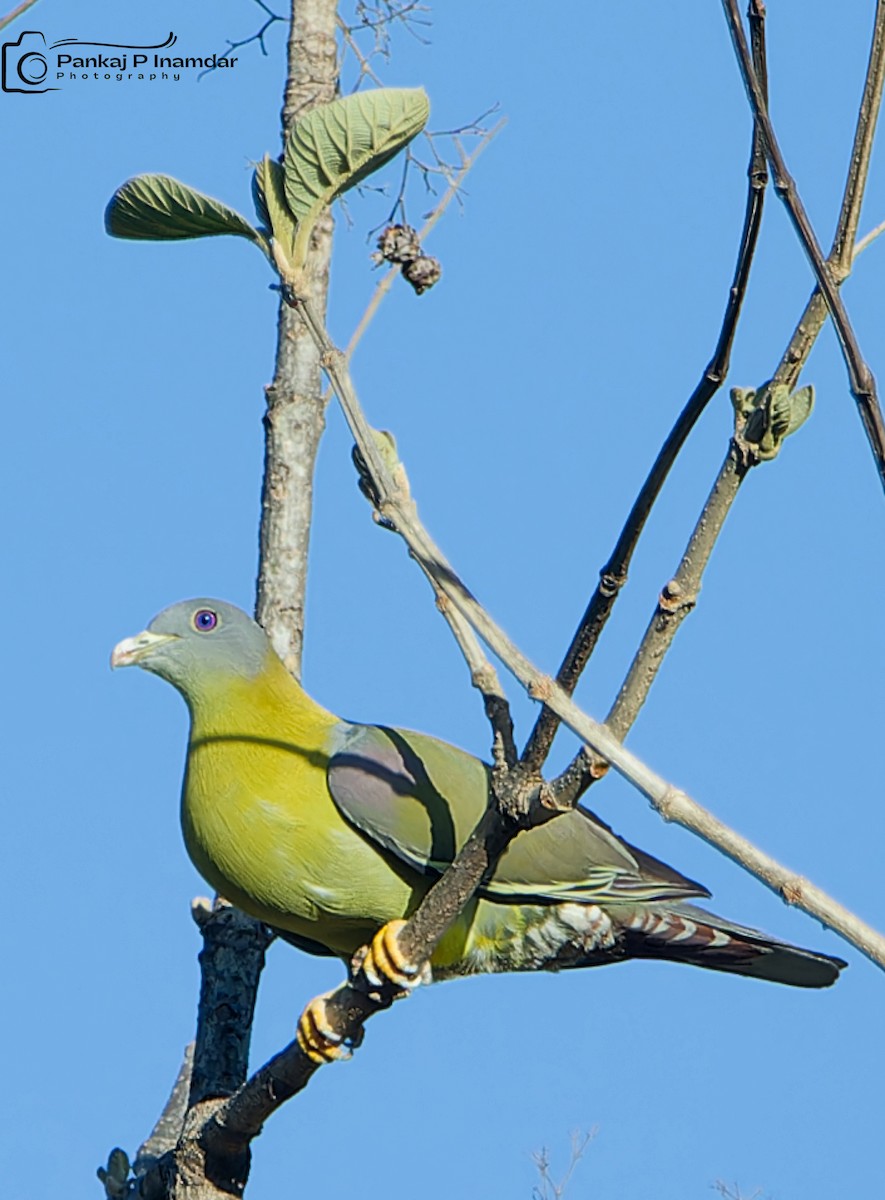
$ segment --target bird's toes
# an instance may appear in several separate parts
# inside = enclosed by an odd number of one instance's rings
[[[296,1032],[297,1042],[302,1051],[314,1064],[319,1065],[347,1059],[352,1056],[352,1049],[332,1027],[327,1014],[327,999],[332,993],[328,992],[314,998],[305,1008],[299,1019]]]
[[[399,942],[399,933],[406,924],[406,920],[396,919],[385,924],[375,935],[358,965],[359,969],[373,988],[391,987],[406,994],[420,984],[430,981],[430,965],[417,966],[405,956]]]

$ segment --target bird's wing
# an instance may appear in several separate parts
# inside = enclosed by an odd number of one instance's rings
[[[470,754],[426,735],[376,726],[342,724],[337,731],[328,771],[329,791],[342,814],[365,835],[423,874],[438,874],[445,870],[478,822],[488,804],[489,767]],[[513,902],[577,901],[584,902],[650,901],[709,895],[708,890],[623,841],[589,811],[580,808],[518,835],[510,844],[480,892],[489,898]]]

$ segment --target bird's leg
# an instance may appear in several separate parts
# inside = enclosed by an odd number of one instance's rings
[[[296,1036],[299,1047],[310,1060],[318,1066],[352,1057],[352,1049],[332,1027],[327,1015],[327,1000],[335,993],[331,991],[317,996],[307,1005],[298,1021]]]
[[[400,946],[398,936],[406,921],[398,919],[386,923],[374,936],[370,944],[357,951],[351,963],[351,978],[355,985],[363,979],[363,989],[368,985],[368,995],[385,1006],[393,1000],[407,996],[420,983],[429,983],[432,977],[429,964],[417,967],[407,959]],[[317,1066],[351,1057],[353,1048],[334,1029],[328,1015],[328,1001],[336,992],[332,991],[317,996],[306,1006],[297,1024],[296,1039],[303,1053]]]
[[[396,919],[388,922],[375,934],[370,944],[357,952],[352,963],[354,977],[362,975],[373,990],[392,988],[396,993],[395,998],[408,995],[410,991],[420,984],[430,982],[431,976],[429,963],[420,967],[408,961],[401,948],[398,935],[407,922],[402,919]]]

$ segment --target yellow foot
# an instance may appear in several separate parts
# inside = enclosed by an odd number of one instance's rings
[[[321,1065],[350,1058],[352,1053],[350,1048],[332,1028],[327,1016],[326,1001],[333,993],[327,992],[316,997],[306,1007],[299,1020],[296,1033],[297,1042],[304,1054],[315,1064]]]
[[[392,987],[406,994],[419,984],[430,981],[430,969],[428,965],[418,968],[405,957],[399,943],[399,933],[407,922],[402,919],[396,919],[385,924],[375,935],[362,957],[355,960],[355,969],[360,970],[371,985],[376,988],[387,986]]]

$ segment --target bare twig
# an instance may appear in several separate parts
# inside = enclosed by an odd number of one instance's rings
[[[765,190],[768,180],[759,126],[755,122],[748,172],[748,190],[738,256],[720,333],[713,355],[662,447],[633,505],[612,554],[600,573],[600,578],[557,674],[557,681],[566,692],[572,694],[628,577],[629,566],[651,510],[659,495],[671,468],[698,419],[727,376],[733,342],[746,290],[762,217]],[[522,761],[529,770],[539,771],[548,754],[559,725],[559,719],[548,706],[543,706],[523,752]],[[754,62],[763,87],[767,87],[767,75],[763,13],[756,11],[751,18]]]
[[[423,243],[463,184],[464,180],[483,151],[504,126],[506,122],[503,118],[482,137],[470,154],[465,157],[457,174],[418,233],[419,240]],[[377,284],[370,300],[348,343],[345,353],[350,358],[397,276],[401,271],[401,266],[397,264],[391,267]],[[327,390],[326,399],[331,394]]]
[[[732,445],[675,577],[665,586],[642,643],[605,723],[623,740],[635,720],[682,620],[694,606],[704,569],[714,545],[708,534],[715,528],[718,532],[752,461],[745,456],[748,448]],[[866,178],[872,134],[881,91],[885,45],[881,23],[877,17],[864,90],[832,257],[841,278],[846,277],[855,259],[885,227],[877,227],[858,243],[844,266],[844,231],[855,230]],[[827,309],[818,292],[814,295],[800,321],[789,348],[773,381],[795,385],[798,372],[822,326]],[[607,771],[604,760],[582,750],[552,787],[560,802],[573,801]],[[751,5],[751,30],[755,71],[765,86],[764,54],[760,54],[759,33],[752,11],[758,0]],[[820,320],[815,327],[811,325],[816,296]],[[787,360],[796,366],[795,372],[781,371]]]
[[[760,81],[753,67],[736,0],[722,0],[723,6],[743,79],[753,112],[762,132],[776,192],[783,201],[817,279],[819,287],[833,320],[846,365],[850,384],[882,483],[885,489],[885,423],[878,399],[875,379],[863,356],[831,269],[826,261],[793,179],[787,170],[768,112]],[[884,19],[881,4],[877,10],[876,33],[881,36],[880,24]],[[850,265],[849,253],[844,265]]]
[[[378,58],[389,60],[391,51],[392,29],[398,24],[424,44],[427,40],[418,35],[415,27],[419,25],[430,26],[430,21],[424,16],[430,9],[416,1],[399,5],[385,2],[372,7],[360,0],[356,6],[356,21],[349,23],[339,15],[337,22],[342,39],[343,50],[350,50],[358,65],[357,79],[352,90],[357,91],[366,78],[381,86],[381,82],[372,65],[372,60]],[[372,37],[369,48],[364,50],[359,44],[359,36],[367,33]]]
[[[433,588],[438,609],[446,620],[468,666],[472,685],[481,692],[487,718],[491,725],[493,737],[492,757],[496,765],[514,766],[518,758],[511,710],[497,672],[482,648],[470,625],[452,605],[419,560],[419,565]]]
[[[741,1192],[737,1184],[730,1186],[721,1180],[717,1180],[713,1185],[713,1189],[719,1193],[723,1200],[762,1200],[763,1193],[761,1189],[755,1189],[753,1193],[746,1195]]]
[[[853,261],[877,234],[876,230],[858,242],[849,260],[845,251],[855,238],[866,184],[873,141],[880,109],[885,71],[885,0],[878,0],[872,42],[856,127],[848,176],[844,191],[839,220],[828,262],[835,282],[840,285],[848,275]],[[819,287],[815,287],[773,378],[793,389],[826,318],[827,308]]]
[[[358,66],[357,79],[351,91],[357,91],[365,79],[369,79],[378,86],[383,86],[381,81],[371,64],[371,58],[374,53],[384,53],[377,48],[368,54],[364,53],[353,35],[352,27],[348,26],[340,16],[337,17],[337,25],[342,37],[343,46],[353,54]]]
[[[0,18],[0,32],[19,16],[30,9],[38,0],[24,0],[12,10],[4,16]]]
[[[437,607],[449,625],[470,671],[471,683],[482,693],[486,714],[491,724],[493,735],[492,753],[495,764],[510,766],[516,763],[517,755],[510,707],[502,688],[497,672],[483,650],[471,627],[450,603],[420,559],[415,559],[434,591]],[[399,491],[404,495],[410,495],[410,486],[404,467],[397,461],[395,443],[390,434],[376,432],[374,438],[391,469],[391,474]],[[360,488],[377,512],[378,497],[375,486],[361,453],[354,447],[353,459],[360,478]]]
[[[257,31],[245,38],[235,41],[226,38],[225,56],[229,56],[232,52],[257,42],[263,55],[267,58],[268,52],[264,36],[273,24],[286,20],[283,16],[273,12],[263,0],[252,0],[266,15],[266,19]],[[212,74],[218,69],[215,65],[200,72],[198,76],[200,80],[205,76]]]
[[[571,1137],[571,1149],[569,1165],[558,1183],[552,1178],[550,1157],[546,1147],[532,1156],[540,1177],[540,1184],[533,1187],[533,1200],[561,1200],[570,1182],[575,1170],[597,1132],[595,1128],[584,1132],[574,1132]]]
[[[885,220],[874,227],[856,243],[852,262],[881,236],[885,231]]]
[[[724,463],[717,477],[674,576],[663,588],[654,612],[624,681],[604,723],[618,738],[623,739],[634,723],[646,699],[663,660],[683,620],[695,606],[704,572],[727,515],[750,468],[754,463],[733,440]],[[589,787],[606,773],[608,766],[605,757],[583,748],[568,767],[551,786],[559,804],[574,804]]]

